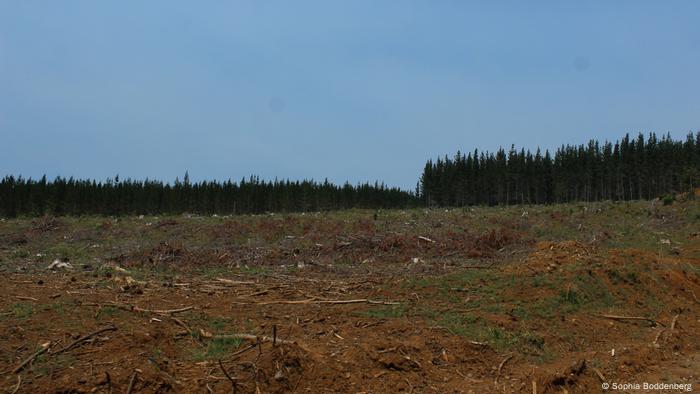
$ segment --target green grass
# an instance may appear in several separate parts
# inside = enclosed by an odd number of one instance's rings
[[[22,319],[26,319],[30,317],[34,314],[34,308],[32,304],[24,303],[15,303],[11,305],[10,310],[16,318]]]
[[[498,351],[505,351],[516,350],[523,354],[531,356],[535,359],[543,361],[552,357],[551,351],[546,348],[544,339],[533,331],[527,330],[510,331],[500,327],[495,326],[483,318],[474,314],[464,314],[456,312],[448,312],[441,315],[430,314],[434,323],[445,328],[450,332],[456,335],[463,337],[468,340],[487,343]]]
[[[384,307],[373,308],[366,311],[360,312],[356,315],[363,316],[373,318],[382,319],[395,318],[399,318],[407,316],[407,308],[403,305],[389,305]]]
[[[21,248],[19,249],[15,249],[12,257],[16,259],[21,259],[26,258],[30,256],[30,252],[28,250]]]
[[[218,332],[223,330],[228,327],[230,327],[232,323],[232,319],[230,318],[217,317],[210,320],[209,321],[209,328],[211,328],[214,332]]]
[[[242,341],[241,339],[231,338],[213,338],[207,344],[206,348],[194,350],[193,359],[196,361],[202,361],[222,358],[236,350],[241,345]]]
[[[95,316],[96,320],[100,320],[104,318],[112,318],[116,316],[120,315],[124,312],[123,311],[116,307],[112,306],[102,306],[97,312]]]
[[[529,309],[530,315],[541,318],[551,318],[561,315],[565,315],[581,311],[594,311],[606,309],[616,304],[615,297],[611,294],[608,286],[603,280],[596,276],[590,275],[586,272],[578,272],[572,282],[565,288],[561,288],[557,295],[553,297],[548,297],[530,304]]]

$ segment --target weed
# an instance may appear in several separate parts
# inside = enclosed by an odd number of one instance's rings
[[[428,287],[434,283],[433,280],[430,280],[426,278],[420,278],[416,279],[414,278],[410,278],[404,282],[404,286],[411,289],[424,288]]]
[[[95,317],[98,321],[104,317],[109,317],[109,318],[113,317],[118,314],[121,314],[122,312],[119,308],[112,306],[104,306],[99,309],[98,310],[95,316]]]
[[[30,317],[33,315],[34,311],[33,305],[25,303],[16,303],[11,306],[11,310],[15,317],[22,319],[25,319]]]
[[[231,325],[231,323],[232,319],[228,318],[215,318],[209,321],[209,326],[212,330],[216,331],[220,331]]]
[[[380,319],[389,318],[398,318],[403,317],[407,315],[407,311],[405,305],[392,305],[376,308],[371,309],[360,313],[362,315],[368,317]]]
[[[24,249],[18,249],[13,252],[13,257],[16,258],[26,258],[30,256],[30,252],[28,250]]]
[[[208,345],[205,350],[199,349],[193,354],[194,361],[202,361],[214,359],[219,359],[234,351],[242,343],[242,339],[232,338],[214,338],[209,341]]]
[[[674,194],[666,194],[661,197],[661,198],[663,202],[663,205],[666,206],[673,204],[674,201],[675,203],[676,197]]]

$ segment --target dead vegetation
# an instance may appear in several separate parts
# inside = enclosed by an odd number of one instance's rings
[[[700,287],[700,207],[693,200],[669,206],[651,206],[647,203],[465,209],[445,211],[344,212],[300,215],[273,215],[227,218],[66,218],[0,222],[0,269],[4,274],[0,312],[0,386],[8,392],[233,392],[237,393],[366,392],[470,392],[583,393],[599,391],[602,381],[661,381],[698,384]],[[55,259],[70,261],[70,266],[46,270]]]

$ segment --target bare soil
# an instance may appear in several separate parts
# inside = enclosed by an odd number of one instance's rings
[[[416,211],[380,213],[358,211],[310,215],[277,215],[231,218],[55,218],[8,220],[0,223],[0,268],[3,272],[0,305],[0,387],[8,392],[106,393],[116,392],[249,393],[488,393],[495,392],[580,393],[600,392],[602,383],[667,382],[700,386],[700,206],[693,200],[665,207],[645,203],[542,207],[485,208],[447,211]],[[47,265],[56,258],[67,260],[72,267],[47,270]]]

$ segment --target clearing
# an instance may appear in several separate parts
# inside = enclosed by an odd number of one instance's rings
[[[361,393],[486,393],[490,392],[585,393],[601,391],[601,383],[671,383],[700,385],[700,200],[691,199],[664,206],[659,201],[425,210],[364,211],[224,217],[179,216],[167,217],[7,219],[0,222],[0,271],[4,274],[0,302],[0,389],[10,392],[108,393],[112,392]],[[57,258],[70,265],[46,269]]]

